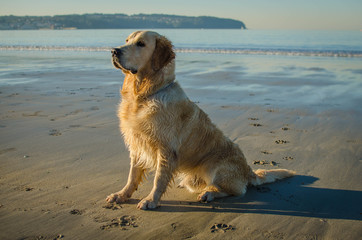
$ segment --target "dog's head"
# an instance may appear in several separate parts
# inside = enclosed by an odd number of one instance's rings
[[[141,71],[152,72],[157,72],[169,63],[175,58],[175,54],[172,49],[172,45],[170,41],[166,38],[162,36],[155,32],[147,31],[138,31],[129,35],[129,36],[126,40],[126,44],[117,48],[112,48],[112,60],[115,67],[120,69],[127,74],[136,74]]]

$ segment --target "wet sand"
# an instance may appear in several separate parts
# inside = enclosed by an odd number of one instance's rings
[[[181,83],[189,97],[208,113],[210,117],[226,135],[240,146],[252,168],[285,168],[297,171],[298,176],[271,184],[249,188],[245,197],[229,197],[205,204],[197,202],[197,195],[178,188],[175,182],[162,199],[160,208],[150,211],[136,210],[137,202],[152,189],[152,173],[128,203],[117,205],[106,204],[105,199],[108,194],[120,190],[126,182],[129,166],[129,157],[118,129],[116,113],[122,76],[119,72],[97,71],[88,70],[80,72],[71,71],[60,74],[46,73],[37,75],[37,82],[5,86],[0,89],[0,239],[238,239],[358,239],[362,234],[362,186],[362,144],[361,111],[330,109],[318,111],[291,106],[282,108],[269,104],[245,104],[229,100],[238,98],[240,93],[236,92],[224,97],[222,90],[192,88],[203,83],[197,82]],[[249,102],[258,97],[258,93],[241,96]],[[186,78],[180,69],[180,80]],[[227,83],[232,84],[232,75]]]

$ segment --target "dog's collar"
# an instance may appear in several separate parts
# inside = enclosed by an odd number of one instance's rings
[[[162,92],[173,86],[175,83],[173,80],[172,82],[166,85],[159,89],[155,92],[148,96],[151,97],[152,97],[160,93],[161,92]]]

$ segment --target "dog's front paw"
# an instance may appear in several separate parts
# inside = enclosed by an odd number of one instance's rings
[[[118,193],[113,193],[109,195],[106,199],[107,202],[111,203],[115,202],[117,203],[121,203],[125,202],[129,199],[126,195],[121,192],[116,192]]]
[[[143,199],[138,203],[137,208],[142,210],[153,209],[157,208],[158,206],[157,202],[151,200],[151,199],[146,198],[144,199]]]

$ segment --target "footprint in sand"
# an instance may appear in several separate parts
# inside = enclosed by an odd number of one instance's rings
[[[94,106],[90,108],[91,111],[95,111],[99,110],[99,107],[95,106]]]
[[[54,129],[53,129],[49,131],[49,135],[54,136],[59,136],[63,134],[58,130]]]
[[[289,142],[285,140],[284,140],[276,140],[275,143],[278,144],[285,144]]]
[[[71,112],[64,115],[64,117],[65,117],[78,114],[79,113],[83,112],[83,109],[78,109],[76,110]]]
[[[58,117],[52,118],[51,117],[50,121],[55,121],[59,119],[64,118],[69,116],[73,116],[78,114],[84,111],[82,110],[84,109],[78,109],[74,111],[72,111],[70,112]]]
[[[173,230],[177,230],[175,229],[179,226],[178,225],[177,223],[172,223],[171,226]]]
[[[15,188],[14,189],[14,190],[25,191],[30,192],[28,191],[33,191],[34,189],[34,188],[26,186],[19,186]]]
[[[78,124],[74,124],[76,125],[69,125],[70,128],[80,128],[82,126]]]
[[[264,150],[266,151],[261,151],[261,153],[268,155],[269,154],[273,154],[271,152]]]
[[[114,210],[118,210],[122,208],[122,206],[116,203],[109,203],[104,206],[103,207],[103,208],[108,209]]]
[[[51,239],[55,240],[64,239],[64,235],[63,234],[59,234],[55,236],[45,236],[41,235],[35,236],[28,236],[20,239],[27,239],[25,240],[31,239],[40,240]]]
[[[289,161],[294,159],[294,158],[290,156],[285,156],[287,157],[283,157],[283,159]]]
[[[69,212],[69,213],[73,215],[82,215],[84,211],[76,209],[74,209]]]
[[[29,113],[23,113],[22,116],[25,117],[47,117],[47,115],[43,115],[39,114],[43,111],[35,111],[37,112]]]
[[[262,125],[263,124],[256,123],[252,124],[249,124],[255,127],[261,127]]]
[[[13,93],[7,96],[8,97],[12,97],[20,95],[19,93]]]
[[[210,228],[212,233],[216,232],[223,233],[230,230],[234,230],[235,228],[231,225],[220,223],[219,224],[215,224]]]
[[[101,226],[101,230],[108,230],[112,228],[120,227],[122,230],[126,230],[131,227],[132,227],[134,228],[139,226],[136,223],[135,218],[134,216],[130,216],[126,215],[119,218],[113,219],[112,218],[111,223]]]
[[[257,160],[252,163],[255,165],[267,165],[276,166],[277,164],[276,162],[272,161],[271,162],[264,160]]]
[[[253,117],[247,119],[250,120],[255,121],[259,120],[259,118]]]

